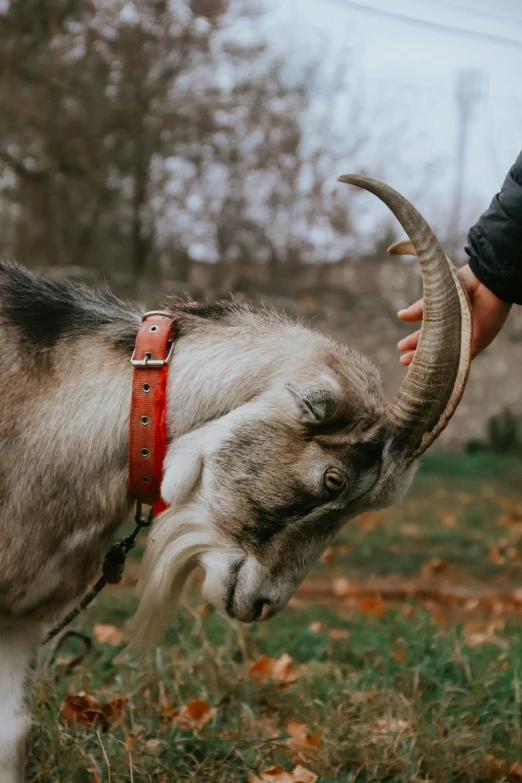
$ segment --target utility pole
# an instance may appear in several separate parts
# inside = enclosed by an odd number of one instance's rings
[[[457,110],[457,127],[454,196],[453,211],[451,225],[451,239],[453,246],[452,250],[455,254],[459,249],[459,243],[468,148],[469,144],[471,123],[476,116],[476,109],[486,93],[486,73],[479,69],[462,69],[457,74],[455,82],[455,95]]]

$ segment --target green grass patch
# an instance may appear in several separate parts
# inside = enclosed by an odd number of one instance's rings
[[[117,781],[150,782],[244,783],[275,763],[290,771],[299,763],[317,775],[320,783],[482,782],[508,779],[509,764],[520,759],[522,744],[522,624],[516,616],[502,617],[501,608],[473,628],[466,615],[461,622],[440,624],[432,611],[410,598],[377,618],[357,603],[328,608],[313,603],[285,611],[268,623],[237,630],[212,612],[184,611],[150,659],[113,661],[120,648],[98,643],[71,673],[66,662],[79,651],[74,640],[46,670],[42,668],[37,688],[32,747],[25,778],[31,783]],[[364,516],[346,526],[328,563],[318,565],[315,578],[326,580],[342,575],[355,582],[395,574],[409,578],[422,573],[426,562],[436,557],[443,562],[442,578],[513,587],[519,583],[522,522],[518,504],[522,474],[519,462],[483,454],[467,456],[436,453],[425,459],[411,494],[401,508]],[[111,589],[101,596],[75,627],[91,634],[95,621],[123,627],[138,603],[129,591]],[[67,720],[60,711],[68,694],[88,693],[102,704],[121,698],[126,700],[120,715],[94,727]],[[250,666],[262,656],[291,656],[296,681],[256,680],[249,675]],[[206,701],[213,712],[209,720],[197,726],[179,720],[185,706],[195,699]],[[295,750],[288,733],[291,720],[304,724],[308,734],[321,733],[316,747]]]

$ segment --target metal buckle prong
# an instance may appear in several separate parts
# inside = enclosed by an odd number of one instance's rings
[[[136,359],[135,356],[135,350],[134,350],[130,361],[132,366],[140,368],[155,367],[162,367],[169,363],[173,353],[174,346],[174,342],[172,342],[167,356],[165,359],[155,359],[149,358],[150,354],[146,353],[144,359]]]

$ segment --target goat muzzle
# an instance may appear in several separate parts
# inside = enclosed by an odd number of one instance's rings
[[[355,185],[371,192],[387,205],[409,237],[409,242],[401,242],[390,249],[393,254],[409,253],[418,256],[422,274],[424,301],[424,315],[418,347],[404,380],[386,412],[386,423],[396,435],[397,441],[408,462],[421,455],[433,442],[447,425],[460,401],[467,381],[471,358],[472,323],[470,303],[453,264],[449,261],[431,227],[411,203],[394,189],[378,181],[362,175],[345,175],[338,178],[340,182]]]

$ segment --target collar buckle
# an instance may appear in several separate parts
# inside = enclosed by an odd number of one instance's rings
[[[136,350],[134,350],[130,361],[133,367],[140,368],[161,368],[168,364],[172,356],[174,348],[174,342],[172,342],[168,353],[165,359],[153,359],[150,352],[146,352],[143,359],[136,359],[135,356]]]

